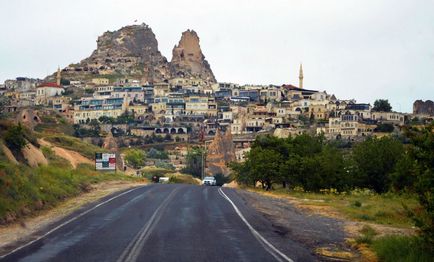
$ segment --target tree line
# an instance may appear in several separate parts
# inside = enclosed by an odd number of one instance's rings
[[[386,137],[378,138],[372,137],[349,148],[342,148],[335,142],[325,140],[323,136],[303,134],[295,137],[279,138],[272,136],[261,136],[257,137],[243,163],[230,163],[234,178],[241,184],[256,186],[259,182],[264,189],[271,190],[277,183],[288,188],[302,187],[305,191],[318,192],[322,189],[335,189],[340,192],[347,191],[357,188],[367,188],[379,193],[391,192],[400,193],[404,192],[416,195],[422,208],[417,214],[409,211],[416,224],[420,228],[427,243],[434,244],[434,122],[432,124],[423,128],[405,127],[402,138]]]

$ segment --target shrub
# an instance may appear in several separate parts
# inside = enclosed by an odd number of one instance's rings
[[[126,151],[125,155],[125,159],[127,163],[135,168],[139,168],[145,165],[146,157],[145,153],[143,150],[137,149],[130,149]]]
[[[412,261],[425,262],[431,261],[434,256],[434,253],[431,251],[423,248],[424,246],[419,238],[415,237],[407,236],[401,236],[392,235],[388,236],[381,237],[372,241],[371,247],[376,253],[380,261],[388,262],[403,261]]]
[[[361,235],[355,239],[358,244],[371,244],[374,238],[377,234],[377,232],[371,227],[367,225],[365,225],[360,231]]]
[[[22,124],[18,124],[18,125],[10,127],[6,133],[4,139],[6,143],[6,144],[11,150],[16,151],[20,151],[27,143],[24,128],[20,125]]]
[[[356,200],[353,204],[353,206],[357,207],[361,207],[362,205],[362,203],[360,201]]]

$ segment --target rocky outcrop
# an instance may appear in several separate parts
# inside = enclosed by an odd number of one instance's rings
[[[63,70],[63,76],[69,79],[79,80],[91,77],[107,77],[112,78],[113,76],[126,77],[134,77],[147,82],[161,81],[170,77],[169,64],[166,58],[162,55],[158,49],[158,43],[152,30],[147,24],[126,26],[116,31],[108,31],[98,37],[97,44],[97,49],[87,58],[75,65],[71,65]]]
[[[131,78],[139,80],[143,83],[148,83],[161,82],[181,75],[188,77],[192,76],[200,78],[209,82],[215,82],[215,78],[208,63],[205,58],[200,49],[198,35],[193,31],[185,31],[181,40],[173,51],[174,56],[171,63],[162,55],[158,48],[158,43],[155,35],[150,27],[146,24],[136,25],[126,26],[116,31],[108,31],[98,37],[96,50],[87,58],[76,64],[72,64],[62,70],[62,78],[70,80],[88,80],[92,78],[98,78],[105,77],[112,81],[123,78]],[[46,78],[46,80],[51,80],[55,79],[56,73]]]
[[[422,101],[424,100],[416,100],[413,104],[413,114],[418,115],[434,116],[434,102],[430,100]]]
[[[224,135],[218,130],[213,140],[208,147],[207,152],[207,156],[206,160],[207,164],[207,173],[212,175],[221,174],[225,175],[229,175],[230,171],[226,164],[228,164],[236,159],[235,154],[235,150],[234,145],[232,139],[232,134],[228,130]]]
[[[184,32],[183,31],[181,39],[178,44],[174,48],[172,52],[171,71],[173,76],[186,77],[190,77],[199,78],[206,81],[211,82],[217,82],[208,62],[202,52],[200,46],[199,42],[199,38],[196,32],[192,30],[188,30]]]
[[[24,158],[27,162],[29,166],[33,167],[37,167],[41,165],[46,165],[49,163],[48,162],[44,155],[39,148],[36,147],[32,144],[28,142],[25,147],[21,149],[21,152]]]

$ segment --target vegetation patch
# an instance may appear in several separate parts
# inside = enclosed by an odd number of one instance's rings
[[[415,261],[422,262],[426,262],[433,261],[434,254],[433,250],[428,247],[422,242],[420,238],[412,236],[406,236],[391,235],[387,236],[381,237],[372,241],[372,245],[370,246],[375,252],[377,256],[380,261],[388,262],[405,261],[411,262]]]
[[[95,159],[95,153],[104,151],[103,149],[95,145],[87,143],[77,138],[65,135],[59,134],[50,135],[48,134],[44,134],[43,139],[57,146],[74,151],[75,151],[86,157],[91,159]]]
[[[185,184],[200,185],[200,180],[190,175],[182,174],[174,174],[169,176],[169,183],[173,183],[174,184],[176,183]]]
[[[61,162],[35,168],[31,168],[22,164],[16,165],[4,161],[0,161],[0,224],[6,224],[12,222],[35,211],[45,209],[54,206],[61,201],[68,198],[90,190],[92,184],[104,181],[117,180],[138,180],[121,174],[95,172],[93,165],[79,165],[76,169],[66,166]],[[44,149],[44,152],[50,154],[48,150]]]

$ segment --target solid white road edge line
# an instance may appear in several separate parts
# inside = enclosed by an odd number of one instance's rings
[[[147,185],[143,186],[142,186],[131,189],[113,197],[105,201],[100,203],[93,207],[68,220],[52,229],[43,235],[17,248],[2,256],[0,256],[0,260],[32,244],[49,235],[64,226],[74,221],[90,212],[103,205],[113,200],[131,192],[144,187]]]
[[[283,253],[276,248],[263,237],[260,233],[256,231],[246,219],[231,199],[225,194],[221,188],[219,188],[219,191],[224,198],[229,201],[229,202],[233,207],[236,212],[241,219],[247,226],[253,234],[254,235],[258,238],[267,246],[276,253],[280,255],[283,259],[289,262],[293,262],[293,260],[288,257]],[[273,252],[271,254],[274,256]]]

